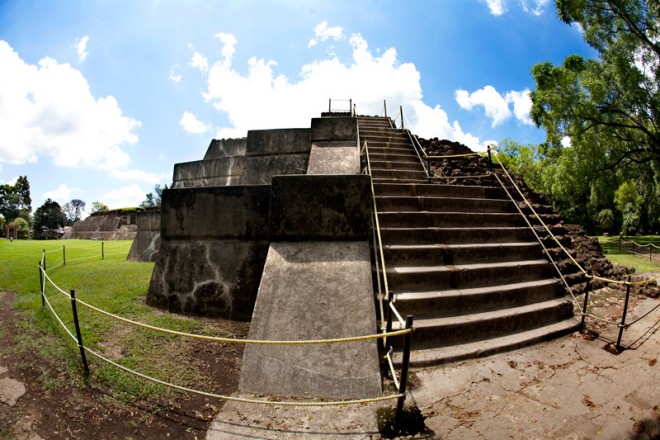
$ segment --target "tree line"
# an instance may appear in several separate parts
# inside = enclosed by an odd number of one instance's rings
[[[536,64],[531,71],[537,87],[531,92],[532,106],[530,114],[536,125],[546,131],[546,141],[539,145],[522,145],[508,138],[499,146],[507,166],[520,175],[531,188],[550,197],[556,209],[567,221],[583,225],[591,233],[607,232],[628,235],[639,233],[658,233],[660,229],[660,80],[660,3],[656,0],[555,0],[559,19],[571,26],[579,26],[587,43],[597,51],[598,59],[586,59],[577,55],[568,56],[560,66],[547,62]]]
[[[61,205],[56,201],[49,198],[32,213],[32,202],[30,192],[30,185],[27,176],[20,176],[14,185],[6,184],[0,185],[0,236],[4,236],[6,224],[16,228],[19,237],[26,238],[30,236],[39,239],[61,237],[64,226],[71,226],[77,221],[81,220],[86,208],[86,202],[79,199],[74,199]],[[154,189],[155,193],[147,193],[144,201],[140,204],[141,208],[160,206],[162,191],[167,185],[163,189],[157,184]],[[101,202],[95,200],[92,204],[91,214],[108,211],[108,206]]]

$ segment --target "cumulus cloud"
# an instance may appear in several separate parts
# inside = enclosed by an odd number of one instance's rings
[[[89,40],[89,36],[84,36],[80,38],[76,38],[75,43],[76,48],[79,62],[82,62],[87,58],[88,54],[87,47]]]
[[[206,77],[207,87],[202,97],[216,109],[226,114],[230,125],[220,128],[215,135],[219,138],[244,137],[248,129],[256,129],[309,126],[310,115],[317,114],[329,98],[343,99],[352,98],[359,114],[381,114],[384,100],[392,107],[404,106],[405,125],[422,137],[438,137],[462,141],[472,148],[482,150],[486,147],[477,137],[464,133],[457,121],[450,122],[448,115],[440,106],[429,106],[423,102],[419,73],[414,64],[399,62],[395,48],[385,49],[380,56],[375,56],[369,48],[368,43],[360,34],[353,34],[348,40],[342,39],[342,44],[348,44],[352,56],[350,60],[343,62],[333,55],[301,66],[299,78],[292,78],[276,73],[277,61],[253,57],[248,60],[247,72],[243,75],[234,68],[231,57],[236,43],[235,37],[223,40],[222,57],[211,64]]]
[[[198,120],[196,116],[192,112],[185,111],[179,123],[183,128],[186,132],[194,134],[199,134],[207,132],[210,128],[210,126]]]
[[[42,195],[44,200],[49,198],[52,200],[56,201],[61,204],[65,203],[71,200],[74,191],[80,191],[77,189],[73,189],[69,188],[66,184],[61,184],[55,189],[47,192]]]
[[[24,62],[7,42],[0,40],[0,97],[0,162],[15,164],[33,163],[43,156],[50,157],[56,166],[77,167],[81,166],[108,169],[122,167],[130,163],[130,156],[121,148],[128,144],[135,144],[138,138],[134,131],[140,126],[140,122],[123,115],[118,103],[113,96],[96,98],[92,95],[87,81],[80,71],[67,64],[61,64],[49,57],[43,58],[35,65]]]
[[[109,173],[111,177],[115,178],[119,180],[132,181],[138,181],[153,185],[161,182],[166,176],[162,174],[158,174],[136,169],[127,169],[123,170],[113,170]]]
[[[504,0],[486,0],[486,2],[488,6],[491,13],[492,14],[497,16],[502,14],[507,11],[506,10],[506,1]]]
[[[206,72],[208,69],[208,59],[199,52],[195,51],[189,63],[190,66],[199,70],[202,72]]]
[[[110,209],[115,209],[138,206],[141,202],[145,200],[147,192],[137,184],[132,184],[132,185],[121,187],[102,194],[99,198],[103,203],[107,204]]]
[[[533,15],[538,16],[542,15],[545,11],[545,7],[546,8],[550,0],[535,0],[531,1],[527,0],[521,0],[521,5],[524,11]]]
[[[519,3],[524,12],[537,16],[543,15],[550,0],[519,0]],[[507,4],[507,0],[485,0],[491,14],[498,16],[508,12]]]
[[[457,90],[455,93],[455,98],[460,107],[471,112],[477,106],[482,106],[487,117],[491,119],[491,126],[494,127],[504,122],[509,119],[514,115],[520,121],[525,124],[532,124],[529,114],[532,105],[528,89],[521,91],[509,91],[503,96],[492,86],[488,85],[483,88],[471,93],[465,90]],[[513,113],[508,105],[513,104]]]
[[[329,39],[332,39],[333,41],[337,41],[343,38],[343,28],[338,26],[333,27],[329,27],[327,21],[324,21],[318,24],[317,24],[314,30],[315,37],[309,40],[308,47],[310,48],[317,45],[320,42],[324,42]]]
[[[175,65],[171,67],[168,79],[176,83],[179,83],[182,79],[182,75],[178,72],[179,70],[179,66],[180,65],[176,64]]]

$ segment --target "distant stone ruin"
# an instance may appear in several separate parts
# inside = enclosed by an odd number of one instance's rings
[[[101,240],[105,241],[112,240],[130,240],[134,239],[138,230],[137,222],[138,209],[119,209],[94,213],[85,219],[75,222],[72,229],[70,238],[77,239],[82,239]]]
[[[160,206],[153,208],[147,208],[137,212],[136,218],[137,232],[131,247],[127,258],[129,261],[150,262],[154,262],[161,244],[160,233]]]

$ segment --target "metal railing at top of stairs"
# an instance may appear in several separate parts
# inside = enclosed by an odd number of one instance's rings
[[[328,113],[350,113],[351,117],[356,117],[356,106],[352,99],[335,99],[334,101],[342,103],[348,103],[348,109],[344,108],[333,108],[333,98],[329,98],[329,102]]]

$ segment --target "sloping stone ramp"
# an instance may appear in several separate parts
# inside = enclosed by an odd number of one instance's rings
[[[402,315],[413,314],[415,329],[411,365],[420,367],[476,357],[513,349],[575,331],[578,323],[573,317],[572,307],[554,269],[544,256],[543,251],[514,205],[499,186],[494,186],[489,177],[483,178],[481,184],[467,186],[430,183],[406,131],[391,128],[389,118],[360,117],[358,121],[361,142],[367,141],[390,290],[394,294],[396,307]]]

